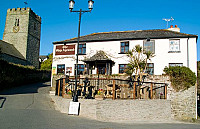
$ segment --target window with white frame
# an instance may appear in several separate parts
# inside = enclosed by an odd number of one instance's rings
[[[169,66],[173,67],[176,66],[183,66],[183,63],[169,63]]]
[[[173,40],[169,40],[169,52],[180,52],[180,40],[175,40],[177,39]]]
[[[155,53],[155,41],[153,40],[149,41],[144,41],[143,46],[144,52],[148,52],[149,51],[153,53]]]

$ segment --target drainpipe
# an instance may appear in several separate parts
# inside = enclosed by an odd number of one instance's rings
[[[189,69],[189,42],[188,44],[189,40],[189,38],[188,36],[187,43],[187,66]]]

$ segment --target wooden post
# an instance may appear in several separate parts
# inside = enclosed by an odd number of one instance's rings
[[[58,97],[60,94],[60,80],[59,78],[58,87]]]
[[[167,99],[167,84],[165,84],[165,99]]]
[[[151,83],[151,94],[150,99],[153,99],[153,83]]]
[[[115,80],[113,80],[113,90],[112,88],[113,92],[113,98],[111,99],[115,100],[116,96],[116,95],[115,91],[116,93],[115,85]]]
[[[133,93],[133,99],[136,99],[136,82],[134,82]]]
[[[62,92],[62,96],[64,99],[65,89],[65,78],[63,78],[63,83]]]

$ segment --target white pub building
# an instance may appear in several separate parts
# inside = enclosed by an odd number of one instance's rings
[[[68,39],[63,41],[54,42],[52,70],[52,74],[58,74],[75,75],[76,54],[77,52],[79,57],[78,66],[78,74],[103,74],[107,75],[116,74],[123,74],[126,66],[129,62],[129,60],[126,54],[127,51],[133,49],[135,45],[143,46],[144,49],[152,51],[155,55],[148,64],[148,72],[153,75],[163,75],[163,69],[167,66],[185,66],[190,68],[193,72],[197,73],[197,50],[196,45],[198,37],[199,36],[190,34],[180,33],[180,29],[176,25],[175,27],[171,26],[171,28],[167,29],[147,30],[127,31],[111,32],[95,33],[83,36],[80,37],[80,40],[78,52],[77,51],[77,38]]]

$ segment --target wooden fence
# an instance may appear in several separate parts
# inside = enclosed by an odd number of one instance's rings
[[[78,81],[77,88],[77,93],[79,98],[86,98],[86,96],[89,98],[97,98],[98,95],[101,95],[102,98],[106,99],[110,98],[115,99],[167,99],[167,85],[166,83],[146,82],[139,82],[127,80],[118,79],[100,78],[87,78],[87,82],[85,78],[78,78],[77,83]],[[62,78],[57,80],[56,87],[56,95],[62,96],[64,97],[69,91],[73,94],[75,90],[75,78]]]

